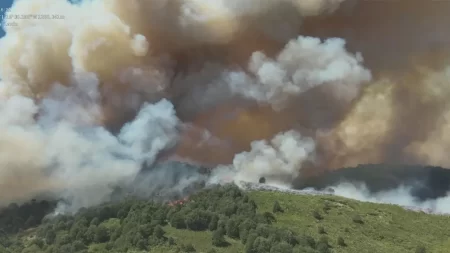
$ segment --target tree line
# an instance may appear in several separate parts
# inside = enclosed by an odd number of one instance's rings
[[[330,246],[326,236],[317,240],[305,234],[297,234],[292,231],[274,226],[276,222],[276,212],[282,212],[282,208],[276,201],[272,212],[260,212],[255,202],[243,191],[233,185],[214,187],[202,190],[190,196],[189,200],[173,205],[165,203],[133,198],[129,198],[115,203],[108,203],[98,206],[81,210],[74,215],[61,215],[51,218],[44,218],[55,206],[48,202],[35,202],[23,206],[13,205],[2,211],[0,218],[0,253],[7,252],[40,253],[87,253],[89,247],[96,246],[96,252],[115,252],[119,253],[135,251],[150,251],[152,248],[165,245],[179,252],[196,252],[195,246],[178,241],[164,230],[168,226],[181,230],[204,231],[210,231],[212,235],[210,252],[215,252],[215,248],[228,247],[230,238],[240,241],[244,246],[245,253],[325,253],[330,252]]]

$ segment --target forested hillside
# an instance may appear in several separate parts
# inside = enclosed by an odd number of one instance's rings
[[[128,199],[118,202],[81,210],[77,214],[53,217],[43,216],[54,208],[50,202],[36,202],[21,206],[11,205],[1,213],[0,222],[1,229],[0,252],[48,253],[117,252],[209,252],[281,253],[374,252],[398,253],[448,252],[450,244],[447,239],[450,234],[450,219],[443,216],[434,216],[404,210],[396,206],[364,203],[332,196],[302,196],[273,192],[244,192],[232,185],[204,189],[187,199],[171,203],[160,203],[139,199]]]

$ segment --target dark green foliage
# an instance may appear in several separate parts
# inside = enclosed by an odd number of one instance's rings
[[[319,251],[321,253],[326,253],[330,252],[330,247],[328,237],[324,236],[322,236],[319,240],[316,246],[317,251]]]
[[[185,221],[187,228],[194,231],[202,231],[208,229],[212,216],[211,213],[201,210],[194,210],[186,217]]]
[[[423,245],[419,245],[419,247],[418,245],[415,251],[415,253],[426,253],[427,252],[425,247]]]
[[[7,216],[1,214],[0,219],[0,225],[5,225],[0,232],[0,253],[5,249],[12,249],[12,252],[53,253],[65,252],[84,253],[89,249],[96,247],[95,252],[107,252],[148,251],[157,246],[169,246],[178,249],[182,252],[197,252],[192,244],[184,244],[176,245],[178,241],[166,234],[164,227],[168,224],[177,229],[188,229],[194,231],[212,230],[211,246],[220,247],[229,247],[229,238],[241,241],[247,253],[293,253],[293,248],[311,250],[316,247],[314,239],[307,236],[298,236],[291,231],[273,226],[276,221],[274,214],[270,212],[258,212],[256,203],[237,187],[233,185],[227,185],[203,190],[191,196],[189,200],[181,205],[170,206],[139,199],[127,199],[120,202],[109,203],[90,208],[84,208],[74,215],[70,216],[62,215],[47,219],[42,223],[42,218],[47,213],[49,205],[40,204],[46,211],[28,212],[15,204],[7,208]],[[8,234],[38,225],[32,241],[27,241],[26,245],[20,240],[16,240]],[[275,201],[273,212],[283,212],[279,203]],[[18,213],[13,215],[12,210]]]
[[[293,246],[285,242],[281,242],[273,245],[270,250],[270,253],[292,253],[293,251]]]
[[[277,213],[281,212],[280,213],[284,212],[284,211],[278,201],[275,201],[272,209],[273,213]]]
[[[263,237],[259,236],[261,237],[257,237],[253,244],[253,252],[262,253],[269,253],[271,248],[271,242],[267,239]]]
[[[170,222],[171,226],[178,229],[185,229],[186,227],[185,218],[184,220],[183,214],[178,213],[174,213],[176,214],[173,214],[171,219]]]
[[[238,222],[237,218],[233,217],[228,220],[226,224],[226,234],[231,238],[238,239],[239,237],[239,231]]]
[[[304,235],[299,237],[299,240],[298,244],[306,248],[308,247],[313,248],[317,247],[316,246],[316,244],[315,239],[308,235]]]
[[[221,229],[217,229],[219,230],[215,230],[212,235],[212,245],[218,247],[223,247],[227,246],[227,243],[224,237],[224,231]]]
[[[326,234],[326,232],[324,228],[325,227],[319,226],[318,229],[318,233],[321,234]]]
[[[361,216],[356,214],[356,216],[355,214],[352,218],[352,220],[354,223],[363,224],[364,224],[364,222],[361,217]]]
[[[337,244],[340,246],[344,247],[347,246],[344,239],[342,238],[344,237],[339,236],[337,240]]]
[[[160,239],[164,238],[165,232],[160,225],[157,225],[154,229],[153,235],[157,238]]]
[[[101,225],[97,227],[96,227],[95,231],[94,240],[96,243],[102,243],[106,242],[110,240],[110,235],[109,237],[108,231],[106,227],[102,225]]]
[[[266,223],[270,224],[274,222],[276,222],[276,218],[275,217],[272,213],[268,212],[264,212],[263,215],[264,219],[265,217]]]
[[[187,253],[196,252],[196,251],[193,245],[191,244],[183,244],[182,246],[181,244],[181,249],[182,251]]]
[[[209,230],[212,231],[216,230],[218,226],[218,223],[219,219],[218,215],[213,215],[211,218],[210,222],[208,226]]]
[[[253,247],[255,241],[258,236],[258,234],[254,231],[256,230],[250,230],[248,235],[247,238],[245,245],[245,251],[246,253],[250,253],[254,252]]]
[[[318,220],[322,220],[323,218],[321,214],[316,210],[312,212],[312,214],[314,218]]]
[[[40,224],[45,215],[49,213],[54,209],[55,205],[49,202],[45,201],[38,202],[33,200],[32,202],[24,204],[20,206],[16,204],[11,204],[7,207],[1,210],[0,215],[0,227],[3,233],[8,234],[13,234],[26,229]]]

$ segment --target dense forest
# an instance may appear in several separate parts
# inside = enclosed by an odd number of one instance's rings
[[[283,213],[283,208],[276,200],[273,204],[273,212],[260,212],[257,205],[249,196],[234,185],[227,185],[203,190],[182,201],[167,203],[130,198],[116,203],[109,203],[99,206],[80,210],[74,215],[61,215],[49,217],[47,214],[51,212],[53,204],[45,202],[35,202],[20,206],[14,204],[2,211],[0,218],[0,252],[49,253],[115,252],[119,253],[130,252],[147,252],[158,246],[165,245],[177,252],[196,252],[195,245],[179,242],[166,233],[165,228],[170,227],[179,230],[204,231],[210,231],[212,235],[210,252],[229,246],[228,240],[236,240],[242,243],[247,253],[311,253],[318,252],[323,253],[330,252],[330,246],[326,235],[316,238],[277,227],[276,213]],[[332,238],[344,246],[345,242],[340,238]],[[94,251],[92,245],[97,245]]]

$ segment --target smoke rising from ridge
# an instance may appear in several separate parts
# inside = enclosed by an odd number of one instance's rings
[[[448,130],[450,118],[447,51],[450,4],[441,2],[426,5],[416,0],[395,2],[338,0],[231,0],[159,0],[143,1],[95,0],[72,4],[64,0],[16,0],[10,14],[57,14],[64,19],[6,19],[16,25],[3,25],[7,35],[0,39],[0,125],[3,134],[0,138],[0,205],[27,200],[41,193],[71,200],[70,210],[107,201],[116,185],[131,185],[145,166],[152,166],[163,156],[169,159],[180,159],[217,168],[209,180],[217,182],[231,174],[233,179],[255,181],[262,175],[278,185],[290,186],[295,179],[361,163],[421,163],[450,166],[445,150],[449,143]],[[152,180],[163,181],[164,169],[141,178],[140,191],[151,191]],[[192,179],[205,177],[192,172],[185,175]],[[433,51],[436,44],[443,45],[438,52]]]

